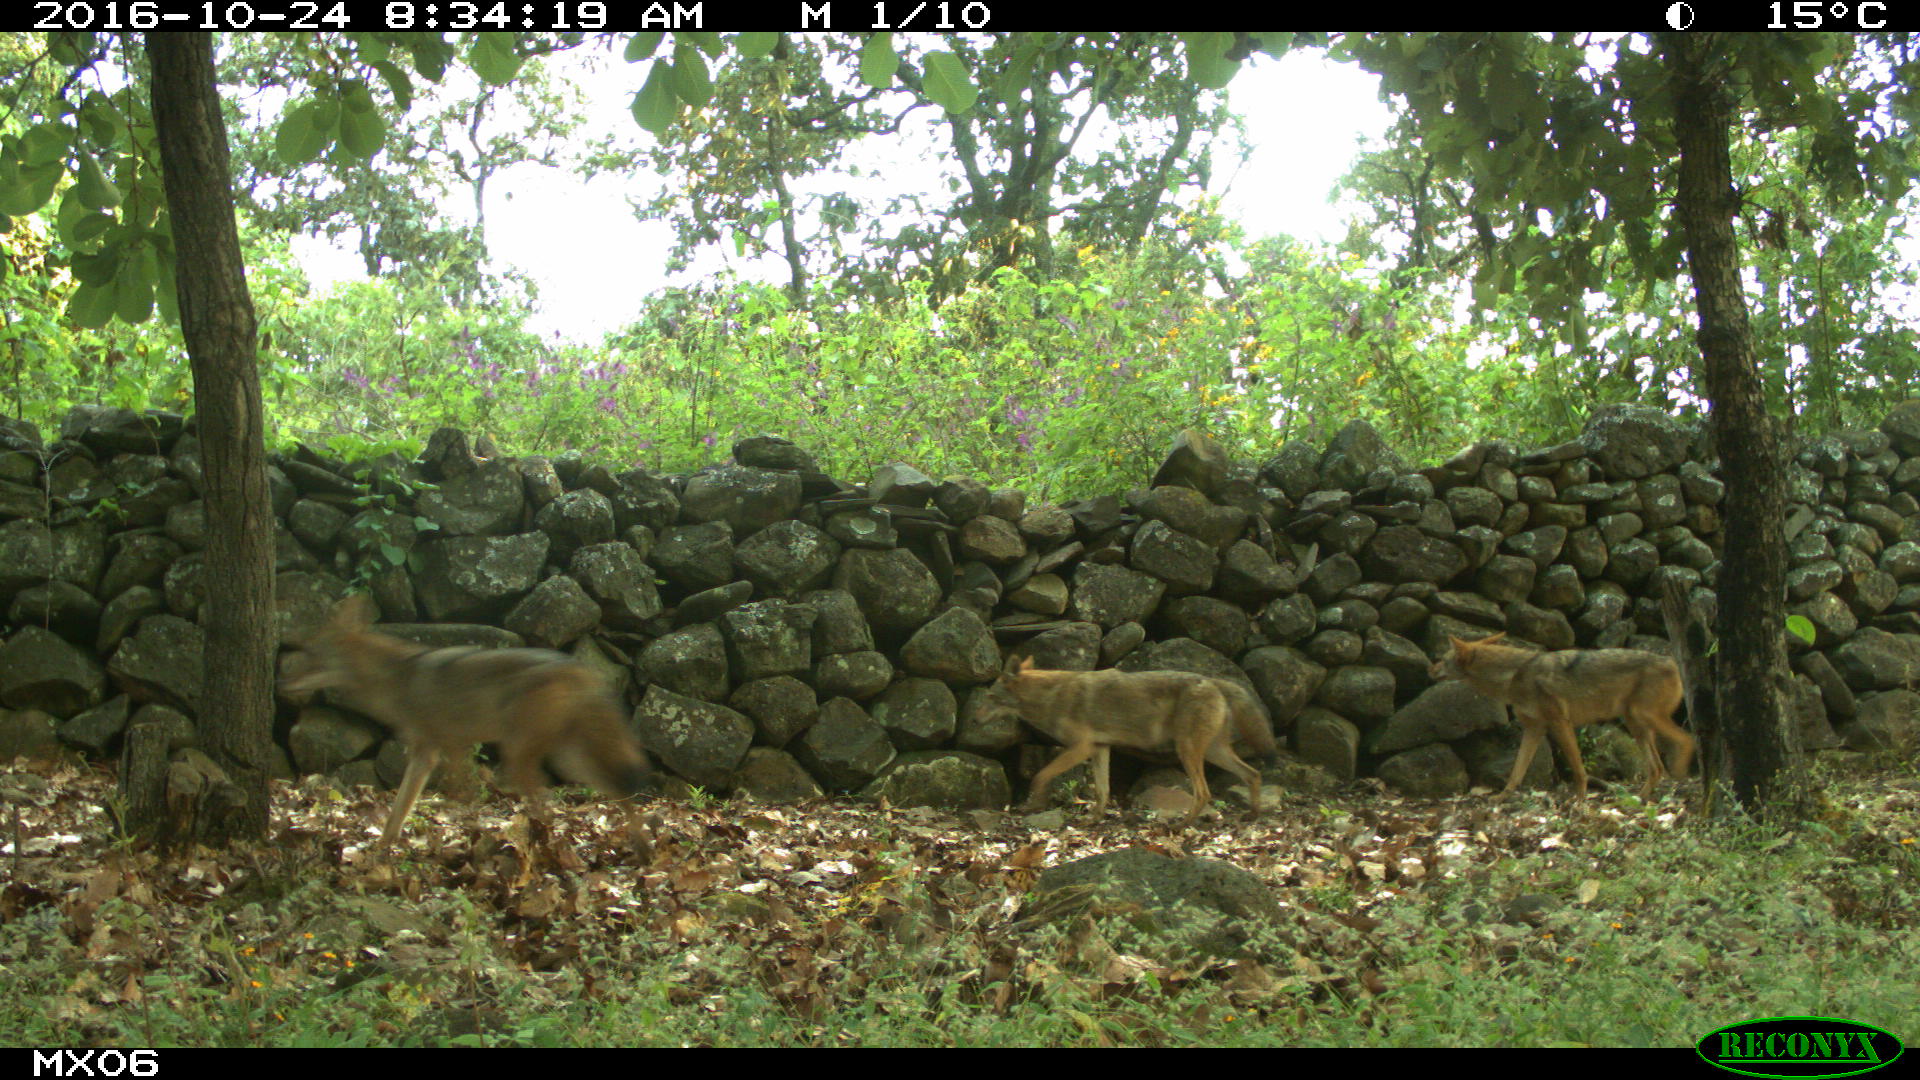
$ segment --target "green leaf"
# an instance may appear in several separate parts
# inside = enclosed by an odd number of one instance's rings
[[[725,43],[719,33],[712,31],[682,31],[678,40],[691,42],[710,58],[717,58],[725,52]]]
[[[396,64],[389,61],[380,61],[372,64],[375,71],[380,75],[394,97],[396,105],[403,111],[410,109],[413,96],[411,84],[404,70]]]
[[[741,57],[748,59],[759,59],[770,55],[778,44],[780,36],[779,32],[746,32],[736,35],[734,41],[735,47]]]
[[[339,92],[339,99],[342,106],[347,112],[370,112],[378,110],[365,79],[351,79],[341,82]]]
[[[1488,278],[1476,280],[1473,284],[1472,291],[1475,303],[1482,308],[1490,310],[1496,308],[1499,299],[1500,291],[1497,283],[1489,276]]]
[[[87,213],[76,219],[68,233],[70,243],[78,245],[89,244],[100,237],[116,223],[111,216],[99,213]]]
[[[364,111],[350,106],[342,115],[340,145],[351,155],[363,161],[370,159],[383,147],[386,133],[385,120],[378,111],[370,107]]]
[[[406,562],[406,552],[392,544],[384,543],[380,545],[381,553],[391,565],[396,567],[401,566]]]
[[[21,136],[18,149],[23,163],[30,165],[42,165],[59,162],[66,156],[74,132],[66,126],[51,122],[46,122],[34,126]]]
[[[660,31],[647,31],[634,34],[629,40],[623,54],[626,61],[632,63],[652,57],[665,35]]]
[[[159,269],[156,281],[156,303],[161,317],[169,324],[178,325],[179,315],[175,264],[169,253],[156,252],[156,261]]]
[[[525,60],[514,51],[512,35],[490,33],[475,34],[468,56],[469,63],[484,81],[493,86],[503,86],[513,81]]]
[[[1018,102],[1031,83],[1033,75],[1029,47],[1023,47],[1013,58],[1002,73],[994,88],[995,100],[1009,104]]]
[[[324,112],[317,101],[309,100],[291,108],[283,118],[275,136],[275,149],[284,164],[296,166],[318,161],[334,140],[332,125],[321,123]]]
[[[1809,645],[1814,645],[1816,638],[1816,632],[1814,624],[1804,616],[1798,615],[1791,615],[1786,618],[1786,629]]]
[[[859,70],[861,81],[876,89],[885,89],[892,86],[899,63],[899,59],[891,43],[891,32],[882,32],[873,35],[861,49]]]
[[[407,34],[407,45],[412,55],[415,71],[436,84],[443,78],[447,65],[453,56],[453,45],[438,34]]]
[[[355,44],[358,57],[362,62],[375,65],[388,61],[391,54],[391,48],[388,42],[378,34],[368,33],[352,33],[345,36]]]
[[[83,285],[76,289],[67,306],[67,316],[78,326],[89,329],[97,329],[105,326],[112,316],[116,305],[116,299],[112,285],[103,286]]]
[[[33,213],[49,201],[58,182],[65,174],[65,168],[57,161],[51,163],[19,166],[14,184],[9,188],[0,191],[0,213],[23,216]]]
[[[1296,36],[1295,32],[1253,32],[1248,35],[1253,39],[1258,49],[1270,56],[1277,58],[1284,56],[1291,48]]]
[[[77,196],[84,205],[94,210],[106,210],[119,206],[122,195],[107,178],[96,159],[90,154],[79,152],[75,190]]]
[[[81,201],[75,188],[68,188],[59,201],[55,217],[55,222],[59,235],[70,244],[74,243],[72,232],[73,228],[82,218],[91,212]]]
[[[69,260],[70,267],[75,277],[81,284],[101,288],[107,287],[117,276],[121,262],[124,257],[124,248],[117,243],[109,242],[97,253],[75,253]]]
[[[151,315],[154,303],[154,282],[150,263],[144,258],[125,259],[114,285],[115,298],[114,311],[125,323],[136,325],[146,321]]]
[[[1216,90],[1225,87],[1239,70],[1240,62],[1226,59],[1225,54],[1232,44],[1233,34],[1226,32],[1193,32],[1178,34],[1185,45],[1189,71],[1196,84],[1205,89]]]
[[[96,35],[85,32],[55,32],[47,35],[47,51],[50,58],[69,67],[77,67],[89,63],[96,49]]]
[[[977,100],[977,89],[973,84],[963,63],[953,53],[942,51],[927,53],[924,59],[925,76],[924,85],[929,96],[949,113],[956,114],[964,112],[971,108]]]
[[[674,92],[679,99],[697,109],[705,107],[712,100],[712,84],[705,62],[697,49],[685,44],[676,47],[672,72],[672,83]]]
[[[631,110],[636,120],[642,128],[657,136],[663,135],[678,115],[679,101],[670,88],[668,66],[664,61],[655,61],[643,86],[634,99]]]
[[[127,126],[125,118],[110,99],[96,91],[88,94],[79,111],[79,121],[86,127],[88,136],[96,145],[111,146],[121,142],[127,136]]]

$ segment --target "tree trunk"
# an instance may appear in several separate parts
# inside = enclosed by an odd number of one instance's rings
[[[1720,470],[1725,484],[1724,537],[1717,593],[1715,688],[1733,801],[1748,813],[1797,816],[1800,786],[1779,691],[1787,670],[1784,642],[1784,482],[1777,425],[1766,409],[1739,278],[1739,254],[1731,223],[1739,201],[1732,182],[1729,157],[1731,103],[1725,91],[1728,55],[1716,34],[1662,35],[1661,47],[1673,94],[1674,133],[1680,150],[1676,214],[1684,235],[1699,317],[1698,341]]]
[[[203,822],[198,835],[214,843],[265,836],[268,817],[266,768],[269,752],[276,631],[273,599],[274,535],[265,473],[263,408],[256,362],[255,324],[234,217],[228,145],[216,87],[212,38],[210,34],[165,32],[146,35],[146,46],[152,69],[152,109],[174,244],[179,311],[193,373],[198,431],[203,456],[208,542],[205,554],[204,685],[196,719],[202,747],[239,788],[242,798],[216,821]]]

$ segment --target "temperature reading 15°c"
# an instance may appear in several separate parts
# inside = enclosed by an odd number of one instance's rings
[[[1865,0],[1850,4],[1844,0],[1794,0],[1787,2],[1776,1],[1768,5],[1772,18],[1767,24],[1768,29],[1838,29],[1848,18],[1850,11],[1853,16],[1851,27],[1866,30],[1881,29],[1887,26],[1886,12],[1888,5],[1880,0]],[[1791,20],[1783,17],[1790,10]]]
[[[991,10],[987,5],[976,0],[958,6],[959,23],[954,20],[955,5],[945,0],[930,2],[895,4],[895,11],[905,9],[905,14],[896,20],[890,20],[887,13],[888,4],[880,1],[874,4],[875,15],[871,30],[896,30],[919,29],[923,30],[984,29],[991,20]]]

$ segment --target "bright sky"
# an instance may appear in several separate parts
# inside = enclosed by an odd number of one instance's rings
[[[662,267],[671,232],[665,223],[636,221],[627,200],[652,196],[660,182],[649,174],[584,180],[563,170],[528,165],[502,171],[489,186],[488,242],[496,263],[518,267],[540,283],[540,310],[530,326],[584,344],[636,318],[641,300],[666,285],[709,276],[725,265],[717,253],[671,283]],[[1363,137],[1382,134],[1390,119],[1378,96],[1377,77],[1308,49],[1277,61],[1259,56],[1229,86],[1231,106],[1245,118],[1254,156],[1239,170],[1217,157],[1215,192],[1225,191],[1225,210],[1257,238],[1283,232],[1301,239],[1331,242],[1345,235],[1342,217],[1328,201],[1332,186],[1347,168]],[[586,133],[594,138],[607,131],[638,132],[627,106],[646,68],[614,62],[605,92],[594,91]],[[358,257],[303,239],[294,247],[318,286],[361,274]],[[784,268],[776,264],[762,274],[768,281],[784,281]]]

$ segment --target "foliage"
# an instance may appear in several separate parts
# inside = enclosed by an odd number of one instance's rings
[[[1466,361],[1467,341],[1436,292],[1393,287],[1351,258],[1321,257],[1282,239],[1240,249],[1233,231],[1199,214],[1181,223],[1194,245],[1148,244],[1135,254],[1079,250],[1072,275],[1042,282],[1008,269],[936,308],[921,287],[895,300],[862,304],[821,286],[802,309],[776,289],[748,284],[669,295],[648,304],[648,316],[598,348],[551,344],[522,329],[529,298],[504,293],[492,305],[447,306],[430,272],[344,284],[316,299],[282,245],[257,240],[248,254],[262,330],[262,380],[275,442],[314,441],[356,457],[417,445],[442,424],[488,432],[512,453],[578,451],[670,470],[720,460],[737,438],[770,430],[797,439],[830,471],[857,480],[882,463],[904,460],[934,473],[962,472],[1065,497],[1144,484],[1176,430],[1200,427],[1256,460],[1289,437],[1321,442],[1349,418],[1368,418],[1410,458],[1431,461],[1480,436],[1554,440],[1572,430],[1549,386],[1517,361]],[[122,349],[109,383],[101,367],[75,364],[92,347],[52,319],[53,337],[22,336],[46,357],[15,385],[25,415],[50,427],[73,401],[176,408],[184,399],[186,374],[171,329],[152,326],[77,333]],[[22,296],[17,318],[31,321],[45,306]],[[1241,275],[1215,273],[1221,260],[1245,261]]]
[[[1055,247],[1136,245],[1166,220],[1184,186],[1205,184],[1213,132],[1223,125],[1224,111],[1194,77],[1220,42],[1212,35],[1122,34],[916,35],[912,38],[881,33],[865,38],[779,36],[765,57],[742,57],[717,73],[700,108],[654,129],[663,138],[646,156],[672,186],[644,212],[674,225],[676,266],[697,246],[730,240],[738,254],[775,253],[788,264],[788,296],[802,301],[811,277],[855,278],[855,296],[894,296],[904,281],[924,281],[937,301],[1004,267],[1018,267],[1036,279],[1052,278]],[[899,160],[903,148],[925,148],[944,169],[946,192],[905,191],[865,163],[881,148],[884,160]],[[629,169],[634,156],[608,148],[595,158],[595,169]]]
[[[53,429],[73,405],[82,403],[181,409],[190,399],[190,374],[180,357],[178,332],[172,327],[151,322],[135,326],[117,322],[93,329],[76,326],[62,311],[78,287],[70,271],[62,265],[33,219],[20,219],[0,240],[0,401],[7,413]]]
[[[882,216],[820,195],[824,236],[799,238],[808,253],[878,243],[895,261],[857,271],[862,256],[837,255],[797,294],[729,284],[656,298],[641,321],[598,350],[543,342],[519,328],[532,298],[524,282],[477,274],[477,250],[411,200],[518,153],[495,137],[473,155],[433,149],[503,98],[423,87],[480,45],[367,36],[234,45],[227,70],[301,95],[235,144],[257,190],[247,258],[261,311],[263,379],[280,439],[342,440],[360,449],[415,442],[442,423],[480,428],[519,452],[579,449],[676,469],[720,458],[733,439],[767,429],[791,435],[849,478],[890,459],[1074,494],[1143,482],[1173,430],[1201,426],[1253,457],[1285,438],[1320,440],[1351,417],[1367,417],[1414,460],[1431,460],[1483,435],[1543,443],[1570,435],[1596,403],[1651,398],[1684,408],[1692,399],[1683,299],[1670,285],[1603,271],[1579,318],[1542,317],[1575,242],[1606,237],[1586,258],[1601,268],[1650,253],[1612,205],[1516,233],[1468,205],[1460,167],[1496,161],[1456,134],[1400,145],[1360,167],[1377,192],[1400,183],[1399,224],[1427,246],[1383,274],[1355,256],[1317,256],[1281,239],[1248,246],[1203,208],[1134,233],[1115,189],[1142,190],[1165,123],[1187,77],[1259,43],[1223,36],[1141,37],[1130,69],[1103,36],[1023,35],[990,46],[952,38],[983,91],[947,123],[1009,123],[1016,108],[1114,108],[1128,86],[1146,93],[1119,149],[1061,162],[1060,192],[1085,196],[1057,234],[1072,250],[942,295],[931,272],[942,250],[988,250],[946,227],[864,235]],[[668,121],[695,146],[657,150],[696,186],[683,242],[714,241],[728,218],[763,245],[804,196],[756,210],[749,180],[777,109],[792,179],[830,167],[849,138],[894,129],[874,103],[920,92],[936,65],[908,41],[883,35],[836,43],[745,35],[735,41],[639,36],[626,56],[653,60],[675,101],[705,84],[704,111]],[[1774,357],[1819,353],[1819,363],[1771,365],[1777,396],[1809,404],[1821,426],[1857,419],[1910,381],[1913,331],[1884,312],[1902,278],[1882,254],[1905,220],[1890,204],[1840,203],[1806,190],[1817,139],[1757,126],[1740,149],[1754,179],[1747,217],[1759,325]],[[9,349],[4,392],[13,411],[48,425],[74,401],[180,407],[188,380],[172,330],[114,322],[90,331],[47,313],[44,298],[71,302],[77,285],[34,229],[6,236],[14,270],[0,286]],[[1488,76],[1487,123],[1538,110],[1576,135],[1601,103],[1572,76],[1519,71],[1522,62],[1564,58],[1573,39],[1521,36],[1467,49]],[[299,217],[325,230],[382,226],[376,262],[406,271],[314,299],[278,237]],[[535,81],[541,56],[579,40],[515,38],[508,55],[483,58],[529,108],[519,142],[567,131],[566,102]],[[1497,280],[1526,291],[1481,290],[1476,325],[1456,325],[1449,271],[1492,236]],[[1440,38],[1342,42],[1340,47],[1382,65],[1450,55]],[[67,142],[62,217],[105,194],[81,182],[85,142]],[[369,100],[382,127],[376,169],[337,169],[374,140],[357,126]],[[114,183],[143,184],[136,156],[110,154]],[[824,70],[852,63],[867,83],[836,91]],[[1545,105],[1510,101],[1511,79],[1549,91]],[[234,112],[243,129],[270,112],[271,93]],[[121,258],[141,262],[140,239],[116,223],[101,235],[124,233]],[[1377,260],[1393,243],[1377,231],[1359,242]],[[112,109],[89,98],[96,129],[111,130]],[[47,141],[43,134],[0,145],[22,156]],[[965,189],[943,218],[953,227],[969,214]],[[58,41],[63,57],[106,42]],[[1616,81],[1644,59],[1625,49]],[[165,252],[164,214],[147,240]],[[335,168],[298,167],[281,157],[319,159]]]
[[[1672,188],[1672,137],[1648,87],[1661,77],[1644,44],[1632,37],[1516,34],[1343,39],[1336,47],[1381,72],[1407,105],[1385,146],[1361,156],[1344,184],[1371,208],[1348,242],[1351,250],[1393,259],[1403,280],[1423,275],[1442,287],[1475,268],[1472,312],[1482,345],[1524,358],[1562,392],[1568,418],[1605,401],[1640,400],[1672,411],[1694,406],[1704,394],[1695,374],[1692,297],[1671,282],[1680,265],[1668,204],[1652,196]],[[1776,414],[1798,414],[1813,431],[1861,423],[1910,393],[1917,342],[1911,321],[1898,313],[1914,283],[1913,269],[1885,256],[1907,231],[1912,206],[1900,198],[1912,174],[1904,138],[1893,136],[1912,107],[1905,91],[1909,46],[1870,37],[1855,42],[1856,54],[1826,68],[1841,43],[1808,35],[1804,41],[1749,41],[1739,48],[1757,115],[1734,132],[1742,262],[1751,268],[1746,295],[1765,390]],[[1852,147],[1822,126],[1793,126],[1831,115],[1838,101],[1854,112],[1864,137]],[[1767,80],[1811,97],[1791,101]],[[1452,111],[1434,96],[1458,92]]]
[[[483,268],[486,249],[484,197],[488,183],[500,170],[519,163],[560,164],[583,116],[579,86],[557,80],[540,55],[579,44],[579,38],[526,38],[510,49],[516,60],[511,90],[482,79],[451,76],[423,94],[394,60],[391,45],[298,35],[235,35],[222,54],[222,83],[247,90],[227,98],[239,204],[259,226],[276,234],[302,233],[353,242],[369,276],[421,273],[456,303],[482,302],[491,282]],[[470,199],[475,226],[452,220],[448,211],[462,188]],[[447,64],[451,54],[424,44],[409,46],[431,66]],[[290,92],[302,95],[274,124],[265,124]],[[341,168],[347,157],[371,157],[365,167]],[[319,167],[330,134],[339,143]]]
[[[464,343],[442,391],[393,367],[394,351],[367,341],[339,341],[312,353],[341,359],[357,348],[352,388],[330,382],[346,415],[391,416],[397,432],[430,401],[481,391],[487,430],[506,446],[521,451],[577,449],[672,470],[718,459],[739,438],[769,430],[793,437],[832,472],[858,479],[880,464],[903,459],[933,473],[960,472],[1062,495],[1121,489],[1146,482],[1174,431],[1190,426],[1209,430],[1246,455],[1259,455],[1285,437],[1323,435],[1356,414],[1371,416],[1416,457],[1443,455],[1475,431],[1510,430],[1527,380],[1511,365],[1464,366],[1444,312],[1293,248],[1268,245],[1230,298],[1211,295],[1203,268],[1189,256],[1151,245],[1134,255],[1081,251],[1074,276],[1041,282],[1009,269],[936,308],[921,289],[897,300],[861,305],[825,291],[798,311],[781,290],[749,284],[664,298],[647,319],[612,337],[603,351],[535,349],[512,360],[488,360]]]

